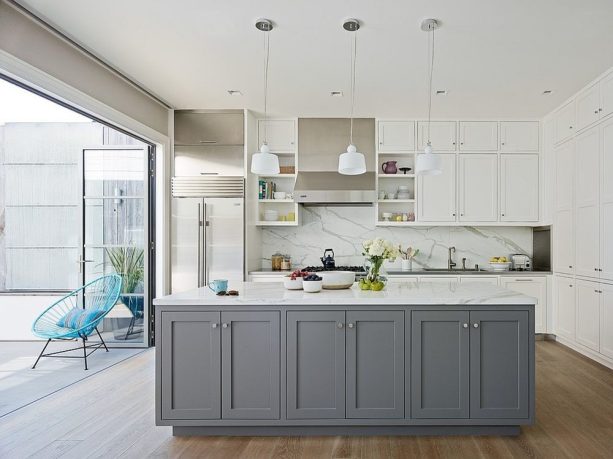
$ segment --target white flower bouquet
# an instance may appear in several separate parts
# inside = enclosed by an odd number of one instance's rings
[[[385,260],[394,261],[400,254],[398,247],[390,242],[381,238],[376,238],[372,240],[367,240],[363,242],[363,254],[370,263],[370,269],[365,279],[361,279],[359,285],[362,290],[372,290],[379,291],[383,289],[385,284],[379,273],[382,265]]]

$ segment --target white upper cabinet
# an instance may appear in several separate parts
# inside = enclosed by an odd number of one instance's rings
[[[574,218],[574,211],[571,209],[557,211],[554,216],[553,242],[554,248],[553,265],[554,271],[567,274],[574,274],[575,255]]]
[[[457,149],[457,142],[456,138],[457,132],[455,121],[432,121],[430,128],[430,138],[432,147],[435,152],[454,151]],[[423,150],[427,144],[428,134],[428,121],[420,122],[417,123],[418,133],[418,150]]]
[[[601,128],[601,145],[600,168],[600,270],[600,277],[604,279],[613,280],[613,119],[605,122]]]
[[[501,163],[500,172],[500,221],[509,222],[536,222],[539,218],[539,155],[535,154],[516,155],[512,154],[500,154]]]
[[[576,118],[577,130],[580,130],[599,120],[600,116],[600,87],[599,82],[582,91],[576,98]]]
[[[576,279],[577,290],[576,307],[576,341],[595,351],[599,351],[600,319],[600,291],[598,283],[584,280]]]
[[[498,122],[494,121],[459,121],[460,151],[498,151]]]
[[[466,154],[459,157],[459,215],[458,220],[465,222],[492,222],[497,221],[498,209],[497,197],[498,193],[498,155],[482,154]]]
[[[379,121],[378,126],[378,132],[379,152],[386,152],[390,153],[415,151],[415,121]]]
[[[573,209],[574,184],[575,158],[575,142],[567,142],[554,150],[555,178],[555,206],[556,210]]]
[[[506,121],[500,123],[500,150],[503,152],[539,152],[539,121]]]
[[[501,276],[500,282],[502,287],[533,297],[537,299],[535,306],[535,333],[546,333],[547,293],[547,279],[545,276],[533,277],[523,276],[513,277]]]
[[[258,146],[262,144],[266,139],[271,152],[278,153],[294,153],[296,150],[296,120],[258,120]]]
[[[428,222],[456,222],[456,154],[441,154],[442,166],[442,174],[438,175],[418,177],[418,220]]]
[[[603,78],[600,83],[601,101],[600,108],[599,108],[601,117],[604,117],[612,113],[613,113],[613,72]]]
[[[576,312],[576,299],[575,288],[573,279],[555,276],[555,298],[557,306],[556,327],[555,334],[571,340],[575,340]]]
[[[554,142],[558,143],[570,138],[575,131],[575,101],[573,100],[558,110],[554,115]]]

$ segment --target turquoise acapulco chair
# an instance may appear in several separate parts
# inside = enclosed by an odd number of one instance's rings
[[[97,278],[59,300],[46,309],[35,321],[32,327],[32,331],[36,336],[48,340],[32,368],[34,369],[42,357],[84,358],[85,370],[87,370],[87,357],[103,346],[108,353],[108,349],[97,328],[100,323],[117,302],[121,290],[122,278],[118,275],[114,274]],[[82,340],[83,346],[45,354],[46,349],[52,340],[77,340]],[[87,338],[96,330],[101,342],[86,345]],[[83,349],[83,356],[71,355],[57,355],[67,352]]]

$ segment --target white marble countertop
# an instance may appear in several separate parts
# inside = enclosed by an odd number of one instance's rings
[[[537,301],[533,298],[507,289],[485,283],[437,283],[423,282],[419,283],[399,282],[388,284],[383,291],[361,291],[355,283],[351,289],[337,290],[323,290],[317,293],[308,293],[301,290],[286,290],[281,283],[233,282],[229,287],[239,291],[239,296],[218,296],[206,286],[201,288],[153,299],[154,305],[221,305],[225,306],[240,305],[480,305],[533,305]]]

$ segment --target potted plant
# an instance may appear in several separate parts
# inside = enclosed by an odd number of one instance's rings
[[[360,280],[359,287],[363,290],[370,290],[381,291],[385,286],[385,279],[379,274],[384,261],[394,261],[399,255],[398,248],[390,242],[381,238],[376,238],[372,240],[363,241],[363,253],[370,265],[366,278]]]

